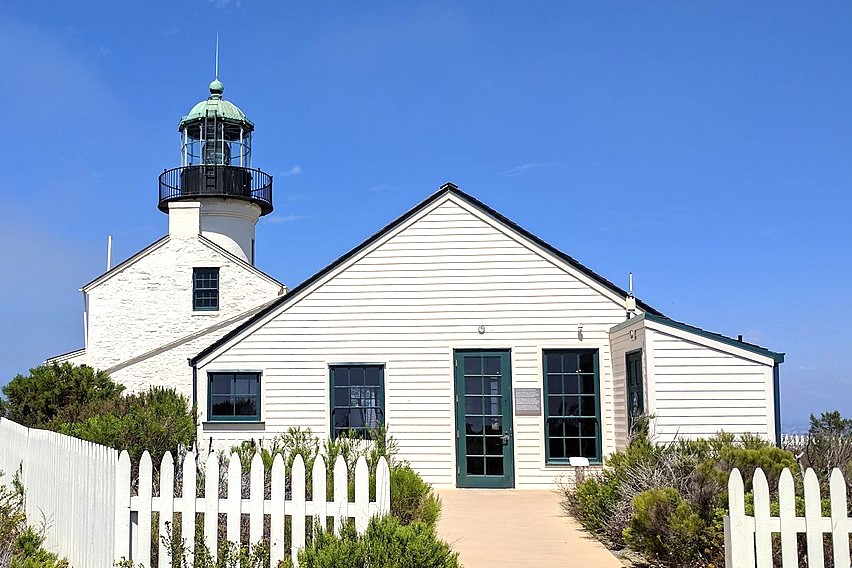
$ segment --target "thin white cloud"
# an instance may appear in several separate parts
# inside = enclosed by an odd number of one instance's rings
[[[365,191],[372,192],[376,192],[393,190],[395,188],[388,184],[380,184],[368,187]]]
[[[307,193],[288,193],[284,195],[284,200],[291,202],[301,202],[308,201],[312,199],[311,195]]]
[[[301,166],[297,164],[292,167],[288,170],[280,173],[280,175],[285,176],[292,176],[301,174],[302,172]]]
[[[223,9],[227,8],[233,5],[238,8],[242,7],[241,6],[241,0],[209,0],[209,3],[213,4],[215,8]]]
[[[284,216],[274,216],[269,218],[268,222],[275,224],[285,223],[297,221],[308,218],[307,216],[303,216],[291,214]]]
[[[513,176],[519,175],[528,171],[542,168],[551,166],[555,165],[553,163],[545,162],[538,163],[525,163],[521,165],[511,168],[500,173],[504,175]]]

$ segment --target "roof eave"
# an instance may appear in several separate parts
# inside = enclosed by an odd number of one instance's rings
[[[457,196],[484,213],[494,218],[546,250],[558,258],[621,296],[626,297],[627,292],[583,265],[574,259],[515,223],[488,206],[464,192],[451,182],[447,182],[431,195],[389,223],[355,247],[329,264],[321,270],[293,288],[286,294],[238,326],[190,359],[189,363],[193,366],[259,320],[286,302],[293,301],[306,289],[333,270],[362,251],[412,217],[445,195],[450,194]],[[637,299],[637,306],[645,312],[665,317],[661,312]]]

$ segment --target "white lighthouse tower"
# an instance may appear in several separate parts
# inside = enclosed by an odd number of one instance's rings
[[[200,230],[202,235],[253,265],[255,229],[259,217],[272,212],[272,176],[251,167],[251,139],[254,125],[237,106],[222,98],[224,87],[217,77],[209,86],[210,96],[197,104],[180,120],[179,129],[181,137],[181,167],[165,170],[159,177],[159,209],[166,213],[174,202],[193,202],[200,205]]]

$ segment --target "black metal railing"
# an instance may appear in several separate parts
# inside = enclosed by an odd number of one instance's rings
[[[164,212],[168,212],[168,203],[172,201],[184,201],[202,197],[227,197],[247,200],[259,205],[263,216],[273,211],[272,194],[272,176],[260,170],[226,165],[193,165],[165,170],[159,177],[159,209]]]

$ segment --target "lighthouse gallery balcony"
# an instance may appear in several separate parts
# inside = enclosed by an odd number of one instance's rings
[[[168,203],[174,201],[183,201],[196,200],[201,197],[219,197],[239,199],[257,204],[261,209],[261,216],[273,212],[272,189],[272,176],[260,170],[236,166],[203,164],[186,166],[165,170],[159,177],[159,209],[164,212],[168,212]]]

